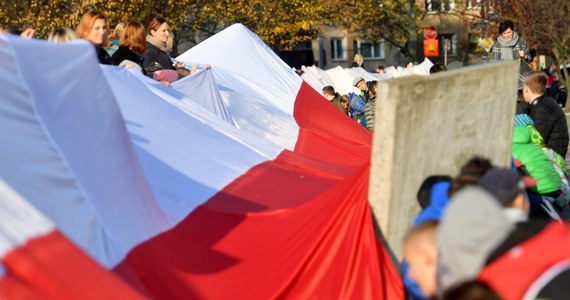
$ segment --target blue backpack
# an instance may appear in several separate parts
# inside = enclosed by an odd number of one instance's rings
[[[354,120],[358,120],[360,118],[364,115],[365,108],[365,104],[366,104],[363,98],[353,92],[348,93],[349,98],[349,102],[351,107],[350,109],[351,111],[351,115]]]

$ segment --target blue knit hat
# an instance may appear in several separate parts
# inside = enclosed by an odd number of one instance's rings
[[[517,126],[521,126],[534,125],[534,122],[531,117],[527,114],[518,114],[516,115],[515,116],[514,125]]]

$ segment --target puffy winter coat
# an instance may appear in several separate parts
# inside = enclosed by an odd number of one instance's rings
[[[536,187],[530,188],[531,191],[541,194],[547,194],[559,191],[561,186],[561,179],[550,160],[540,147],[532,143],[531,138],[531,132],[529,128],[522,126],[515,126],[514,131],[512,153],[514,158],[522,162],[525,166],[530,175],[538,181]]]

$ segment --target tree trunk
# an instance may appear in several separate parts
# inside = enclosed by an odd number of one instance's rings
[[[352,67],[352,63],[354,60],[354,35],[351,30],[347,30],[346,33],[346,67],[348,68]]]
[[[407,63],[416,60],[419,56],[418,37],[416,25],[415,20],[415,0],[408,0],[409,10],[408,19],[409,17],[409,39],[407,45],[407,58]]]
[[[353,30],[347,30],[347,37],[346,35],[347,43],[346,54],[347,64],[347,68],[350,68],[352,65],[354,57],[354,45],[353,47],[354,41],[354,35],[352,31]]]
[[[567,91],[569,90],[570,86],[570,75],[567,67],[567,60],[563,65],[562,72],[564,75],[565,80],[564,81],[564,86],[565,86]],[[566,101],[566,107],[565,105],[564,110],[567,114],[568,113],[570,112],[570,105],[568,102],[568,95]]]

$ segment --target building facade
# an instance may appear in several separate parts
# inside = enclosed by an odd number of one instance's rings
[[[461,62],[466,65],[482,63],[488,59],[488,47],[484,47],[484,40],[492,42],[494,38],[490,34],[489,22],[481,18],[482,7],[481,6],[482,0],[425,0],[424,4],[425,14],[421,26],[424,28],[433,27],[438,31],[439,49],[439,56],[429,58],[435,62],[444,63],[447,54],[447,64],[457,61]]]
[[[481,63],[487,60],[488,53],[483,46],[484,39],[492,42],[496,37],[489,35],[489,23],[481,18],[481,0],[424,0],[420,4],[425,13],[420,25],[421,28],[433,27],[438,31],[439,49],[439,56],[428,58],[435,63],[447,63],[460,62],[465,65],[469,65]],[[332,68],[338,66],[349,67],[354,59],[354,54],[359,53],[364,57],[364,65],[366,70],[373,72],[380,65],[387,66],[405,66],[409,59],[403,55],[399,49],[383,41],[372,41],[350,38],[345,30],[331,27],[323,31],[318,38],[312,41],[312,47],[315,64],[324,69]],[[415,53],[413,61],[418,63],[424,60],[423,42],[424,36],[420,33],[417,38],[417,48],[411,50]],[[351,40],[353,47],[348,47]]]
[[[320,34],[318,38],[312,41],[312,46],[315,64],[321,68],[326,69],[333,68],[337,66],[346,67],[350,67],[354,60],[354,56],[358,53],[362,55],[364,59],[364,69],[373,72],[377,67],[381,65],[385,67],[391,66],[395,66],[406,63],[400,58],[401,54],[398,48],[393,47],[388,43],[382,40],[377,41],[373,41],[356,38],[350,38],[349,34],[344,30],[332,27],[328,27]],[[349,43],[352,43],[351,47],[349,47]]]

